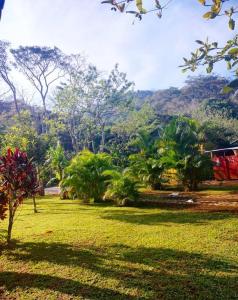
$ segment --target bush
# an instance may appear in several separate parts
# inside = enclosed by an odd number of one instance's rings
[[[116,171],[107,171],[103,173],[111,179],[108,180],[109,184],[107,190],[104,196],[104,199],[111,200],[113,200],[117,205],[122,206],[123,206],[131,202],[133,202],[137,199],[138,195],[138,193],[137,182],[133,180],[127,175],[125,173],[121,173]]]
[[[3,220],[7,217],[8,203],[8,199],[6,193],[2,190],[4,189],[0,188],[0,219]]]
[[[163,140],[160,145],[163,145],[163,160],[165,164],[172,168],[176,169],[179,180],[183,183],[184,190],[188,191],[197,190],[199,183],[209,177],[209,173],[211,173],[211,162],[209,157],[201,153],[201,146],[203,139],[200,126],[194,120],[183,117],[178,117],[173,120],[165,129]]]
[[[166,181],[163,177],[163,176],[165,169],[163,164],[160,159],[159,155],[154,155],[154,157],[147,157],[146,154],[142,153],[138,153],[138,154],[131,155],[129,158],[130,162],[129,172],[137,179],[142,183],[143,183],[151,188],[156,190],[162,188],[162,184],[166,182]]]
[[[8,244],[10,243],[15,214],[19,206],[23,201],[27,197],[35,195],[38,189],[38,185],[36,169],[32,163],[28,158],[26,153],[22,152],[17,149],[13,152],[12,150],[8,149],[7,154],[1,157],[0,158],[0,184],[1,188],[0,193],[0,218],[2,219],[6,217],[6,210],[8,207],[8,220],[9,218],[8,227],[8,231],[7,240]]]
[[[87,150],[84,150],[75,156],[71,161],[69,166],[65,170],[65,177],[63,180],[61,185],[63,189],[71,191],[71,194],[75,194],[78,198],[82,198],[83,201],[87,203],[92,199],[96,202],[101,202],[107,187],[106,178],[103,172],[112,168],[112,161],[110,156],[104,153],[95,154]]]

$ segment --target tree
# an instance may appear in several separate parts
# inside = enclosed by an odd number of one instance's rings
[[[84,148],[88,148],[94,152],[100,151],[103,152],[105,148],[106,139],[106,127],[112,124],[129,103],[129,91],[132,85],[133,84],[126,79],[126,74],[119,71],[117,64],[107,78],[103,78],[95,67],[89,64],[87,67],[83,66],[83,69],[74,69],[74,72],[70,74],[70,79],[69,83],[62,85],[58,91],[55,101],[55,111],[59,114],[63,124],[65,125],[70,135],[75,152],[77,152]],[[98,137],[99,149],[96,149],[95,141]]]
[[[201,150],[202,137],[200,128],[197,122],[191,119],[183,117],[178,117],[171,121],[167,127],[165,128],[164,135],[160,144],[161,150],[160,150],[163,157],[163,163],[172,168],[176,168],[179,179],[182,183],[185,190],[196,190],[200,182],[209,177],[206,177],[209,173],[211,169],[211,165],[210,158],[202,153]]]
[[[2,186],[0,189],[0,219],[3,220],[7,217],[8,204],[7,197],[6,193],[4,192]]]
[[[137,110],[131,107],[129,111],[123,114],[114,122],[116,123],[112,125],[111,130],[112,137],[107,144],[106,149],[110,152],[114,159],[121,165],[127,166],[128,161],[128,157],[131,153],[135,153],[141,150],[146,148],[146,152],[150,146],[154,143],[155,137],[159,137],[158,136],[159,127],[156,115],[154,111],[149,104],[144,104],[141,109]]]
[[[2,41],[0,41],[0,77],[10,90],[11,91],[15,106],[16,111],[19,116],[20,111],[18,106],[17,95],[17,89],[15,84],[14,81],[11,76],[12,66],[11,62],[9,60],[8,55],[9,55],[8,51],[10,44],[10,43]]]
[[[4,133],[1,152],[6,152],[8,148],[13,148],[11,149],[17,148],[27,153],[28,157],[34,161],[37,165],[41,165],[43,160],[44,160],[46,155],[47,149],[50,145],[54,144],[54,140],[52,136],[49,136],[45,134],[39,134],[36,129],[35,118],[27,111],[22,111],[17,118],[13,116],[11,120],[7,125]]]
[[[104,171],[104,175],[108,177],[107,182],[109,183],[106,192],[104,196],[104,199],[109,200],[113,200],[117,205],[121,206],[125,206],[128,202],[135,201],[139,195],[138,190],[138,186],[137,182],[130,177],[126,172],[121,172],[114,170]]]
[[[65,176],[62,182],[62,187],[68,189],[78,197],[82,199],[87,204],[91,199],[95,202],[99,202],[101,201],[106,190],[106,177],[103,172],[112,168],[112,164],[111,157],[104,153],[94,154],[88,150],[84,150],[77,154],[71,161],[69,166],[65,170]]]
[[[62,181],[65,167],[68,165],[68,161],[65,155],[64,149],[63,148],[59,142],[58,142],[56,147],[50,147],[50,148],[47,153],[47,159],[45,164],[49,166],[54,174],[57,180],[60,182]]]
[[[159,155],[155,155],[152,157],[150,157],[144,153],[136,153],[138,154],[134,154],[129,157],[130,164],[129,168],[131,176],[135,178],[148,187],[149,187],[154,190],[161,189],[163,184],[167,181],[164,178],[165,165],[162,161],[160,156]]]
[[[115,65],[114,69],[110,72],[109,77],[105,79],[99,77],[95,83],[93,87],[89,92],[89,108],[88,112],[93,121],[94,125],[99,129],[100,139],[100,150],[102,153],[105,149],[105,142],[106,144],[105,136],[106,126],[111,124],[115,122],[115,120],[121,113],[129,104],[131,99],[129,92],[133,84],[133,83],[127,80],[125,73],[119,71],[118,65]]]
[[[98,71],[95,66],[88,64],[78,55],[69,57],[70,65],[69,63],[67,70],[67,75],[69,78],[66,84],[62,84],[57,90],[54,103],[54,110],[58,117],[58,125],[62,127],[63,126],[70,136],[72,145],[75,152],[76,153],[84,148],[92,149],[95,153],[94,141],[96,129],[96,125],[92,116],[92,106],[93,101],[90,96],[99,75]]]
[[[12,150],[8,149],[7,154],[1,157],[0,158],[0,170],[1,192],[2,197],[7,201],[9,213],[8,231],[7,240],[8,244],[10,243],[15,214],[19,206],[23,201],[24,198],[35,195],[38,187],[36,170],[34,166],[28,158],[26,153],[22,152],[17,149],[13,152]]]
[[[27,46],[25,47],[21,46],[16,49],[11,49],[11,52],[15,58],[16,66],[25,76],[37,91],[40,95],[42,102],[45,115],[47,112],[47,105],[46,101],[51,85],[64,76],[65,61],[65,57],[61,51],[57,48],[44,47],[34,46],[31,47]]]
[[[222,101],[214,100],[206,103],[198,109],[193,112],[192,115],[193,119],[198,121],[204,134],[205,142],[205,146],[207,150],[222,148],[232,147],[232,143],[238,140],[238,124],[237,115],[235,114],[233,105],[229,101],[225,100]]]

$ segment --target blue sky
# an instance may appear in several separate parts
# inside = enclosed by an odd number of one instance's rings
[[[182,61],[182,57],[189,56],[190,51],[196,47],[195,40],[209,38],[223,42],[232,35],[227,26],[226,22],[223,18],[213,21],[207,21],[202,18],[205,9],[195,0],[175,0],[164,13],[164,17],[160,20],[154,15],[145,16],[143,22],[137,22],[132,26],[133,17],[111,12],[107,5],[101,5],[99,0],[7,0],[0,26],[0,39],[9,40],[14,46],[23,45],[42,45],[57,46],[67,53],[82,53],[94,64],[107,73],[118,62],[121,70],[128,73],[128,78],[136,83],[136,89],[159,89],[171,86],[182,86],[188,74],[182,74],[178,66]],[[221,74],[225,74],[225,65],[218,67],[215,71]],[[202,70],[194,74],[201,74]],[[145,0],[148,4],[151,0]]]

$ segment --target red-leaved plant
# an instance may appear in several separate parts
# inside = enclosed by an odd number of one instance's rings
[[[7,197],[5,193],[3,191],[1,187],[0,188],[0,219],[3,220],[5,219],[7,215],[8,205]]]
[[[23,201],[23,199],[30,196],[34,196],[37,192],[38,186],[37,175],[35,167],[32,163],[28,158],[26,153],[22,152],[17,149],[13,152],[10,148],[5,156],[0,157],[0,184],[1,188],[0,193],[0,217],[2,218],[6,217],[6,210],[8,207],[9,213],[8,233],[7,240],[8,244],[10,243],[13,224],[16,211],[19,206]]]

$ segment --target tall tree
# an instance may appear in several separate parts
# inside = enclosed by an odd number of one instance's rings
[[[65,58],[62,52],[57,48],[44,47],[34,46],[31,47],[27,46],[25,47],[21,46],[16,49],[11,49],[11,52],[15,58],[16,66],[25,76],[37,91],[40,95],[42,102],[45,115],[47,112],[47,97],[49,93],[51,86],[64,76],[64,69],[66,62]]]
[[[69,57],[70,64],[67,67],[67,77],[68,79],[66,83],[61,85],[57,90],[54,102],[54,109],[58,116],[58,125],[65,128],[65,130],[69,133],[74,151],[77,152],[81,149],[92,146],[92,150],[94,150],[93,142],[95,126],[90,117],[91,105],[90,91],[92,90],[99,75],[99,73],[96,68],[92,65],[87,64],[85,60],[78,55]]]
[[[115,122],[115,118],[120,114],[121,109],[125,108],[129,100],[128,92],[133,84],[126,79],[126,74],[119,71],[118,66],[114,68],[106,79],[102,77],[96,68],[89,64],[87,67],[77,71],[75,74],[71,75],[69,83],[65,85],[61,86],[56,96],[55,105],[55,110],[59,113],[69,132],[72,140],[72,143],[76,152],[83,148],[91,148],[95,153],[96,151],[94,141],[97,135],[99,137],[100,149],[102,152],[105,148],[105,140],[106,126]]]
[[[162,160],[164,164],[168,166],[176,169],[178,177],[182,183],[185,190],[196,190],[199,183],[203,180],[207,179],[209,174],[211,161],[208,156],[202,154],[201,144],[203,141],[203,133],[198,123],[192,119],[187,118],[183,117],[178,117],[171,121],[164,130],[164,134],[162,139],[159,144],[160,148],[160,152],[163,156]]]
[[[91,90],[91,111],[90,113],[93,118],[96,125],[100,131],[100,151],[104,152],[105,146],[105,134],[106,126],[115,122],[116,117],[129,105],[130,99],[131,101],[129,92],[134,84],[127,80],[125,73],[119,71],[118,65],[117,64],[106,79],[99,79],[94,86],[94,89]]]
[[[10,43],[4,41],[0,41],[0,77],[2,80],[8,87],[12,94],[13,100],[14,100],[15,108],[18,115],[20,112],[18,105],[17,96],[17,90],[16,85],[11,75],[12,68],[12,64],[9,60],[9,55],[8,51],[10,44]]]

